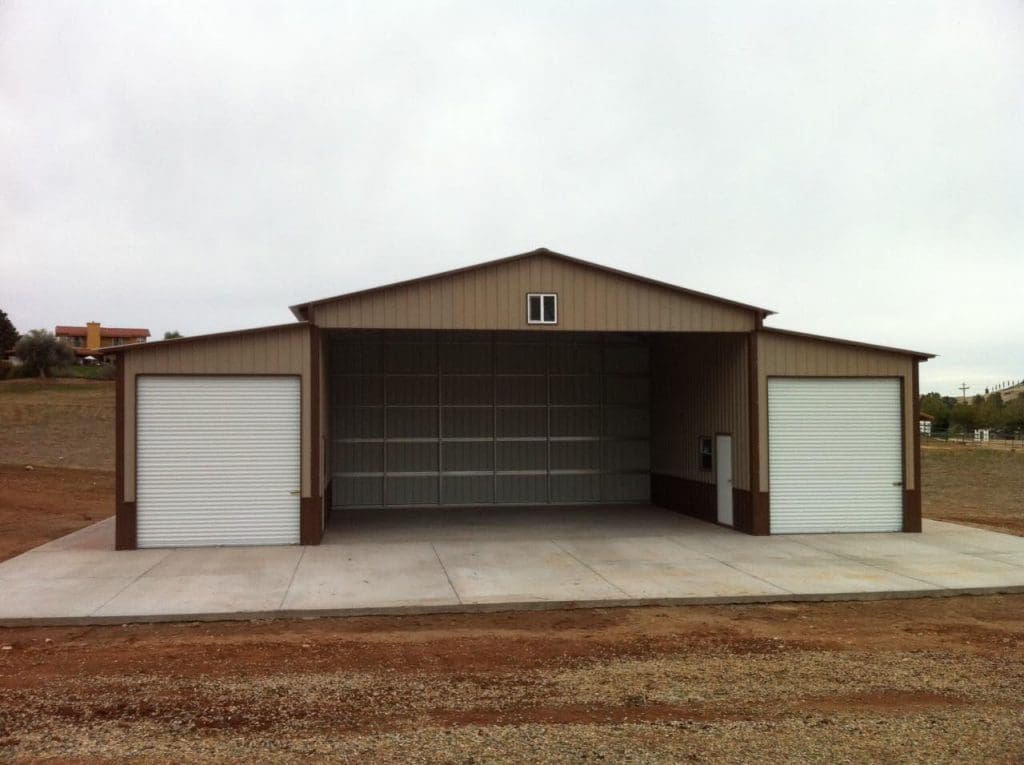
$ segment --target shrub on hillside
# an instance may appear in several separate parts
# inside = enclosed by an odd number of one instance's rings
[[[109,380],[113,379],[114,371],[115,367],[111,364],[100,364],[96,365],[70,365],[54,368],[51,372],[51,377],[84,379],[97,380]]]

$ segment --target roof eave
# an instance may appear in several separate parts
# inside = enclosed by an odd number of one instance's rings
[[[790,336],[824,342],[829,342],[913,357],[919,360],[926,360],[935,358],[937,354],[869,343],[785,329],[773,327],[763,327],[761,331],[768,333]]]
[[[642,282],[676,292],[750,311],[762,318],[776,314],[773,310],[728,299],[595,263],[544,248],[539,248],[535,250],[436,273],[305,302],[290,306],[291,313],[301,320],[308,320],[308,309],[313,306],[352,298],[366,294],[380,292],[430,280],[443,278],[536,256],[544,256],[551,257]]]
[[[285,330],[300,327],[308,327],[309,323],[305,321],[299,321],[275,325],[271,325],[253,328],[212,333],[175,338],[150,342],[136,343],[117,346],[110,346],[93,351],[97,355],[111,355],[126,352],[162,347],[175,344],[187,344],[191,342],[266,332]]]

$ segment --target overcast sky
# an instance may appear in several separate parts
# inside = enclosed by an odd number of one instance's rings
[[[89,321],[194,334],[290,321],[289,304],[530,250],[538,246],[776,310],[770,325],[941,353],[922,368],[922,389],[952,393],[963,379],[975,390],[1024,374],[1024,8],[1021,2],[622,2],[308,3],[69,3],[8,0],[0,4],[0,303],[20,330]]]

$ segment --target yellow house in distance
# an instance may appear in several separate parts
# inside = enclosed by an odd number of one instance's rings
[[[86,326],[72,326],[60,325],[55,328],[55,335],[59,341],[71,346],[76,354],[80,358],[91,355],[100,349],[111,347],[146,342],[151,333],[147,328],[128,328],[102,327],[99,322],[87,322]]]

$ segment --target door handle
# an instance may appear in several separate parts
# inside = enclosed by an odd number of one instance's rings
[[[297,496],[300,494],[300,490],[294,490],[288,493],[292,496]]]
[[[897,487],[899,487],[903,485],[903,483],[902,481],[892,482],[892,486]]]

